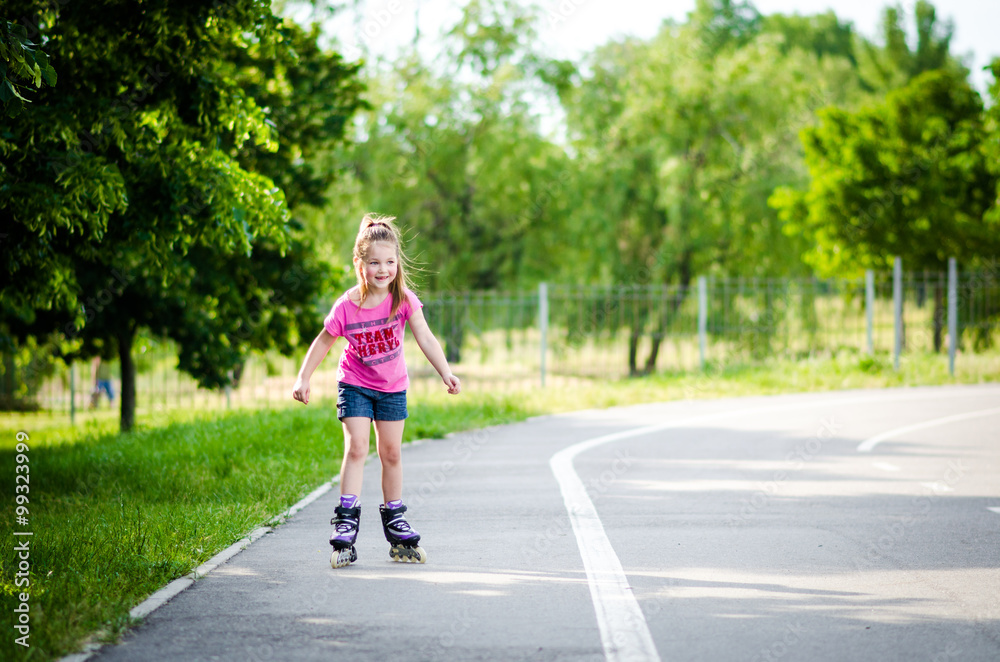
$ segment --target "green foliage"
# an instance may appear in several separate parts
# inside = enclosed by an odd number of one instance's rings
[[[239,160],[242,167],[265,174],[284,192],[287,203],[294,216],[298,216],[298,209],[305,205],[322,205],[326,200],[326,191],[330,184],[329,174],[316,167],[316,158],[340,142],[355,111],[369,106],[361,97],[363,86],[358,77],[359,65],[344,62],[339,53],[323,50],[319,45],[321,34],[317,25],[307,31],[286,20],[272,39],[244,45],[235,41],[230,43],[224,66],[237,85],[261,107],[267,109],[267,121],[276,136],[277,150],[240,150]]]
[[[363,212],[374,211],[397,215],[406,235],[408,252],[419,265],[417,283],[438,291],[532,286],[540,280],[550,278],[563,263],[558,252],[565,243],[566,212],[571,189],[572,167],[565,151],[541,135],[537,118],[530,106],[531,95],[545,92],[534,76],[539,62],[527,48],[527,17],[504,3],[470,2],[448,40],[455,59],[445,69],[423,61],[412,51],[393,64],[392,71],[375,71],[370,83],[372,111],[360,115],[358,143],[336,155],[337,167],[347,172],[352,189],[314,224],[327,230],[330,242],[347,258]]]
[[[42,350],[34,338],[29,338],[21,344],[8,341],[0,353],[0,411],[31,411],[39,409],[33,398],[41,387],[43,380],[54,372],[54,362],[49,353]]]
[[[810,237],[783,232],[783,220],[768,202],[776,187],[806,187],[809,175],[798,133],[816,122],[816,111],[833,104],[854,108],[864,97],[856,50],[863,41],[831,12],[818,16],[761,16],[748,1],[701,0],[684,24],[666,24],[651,41],[628,39],[603,45],[579,62],[546,59],[533,49],[533,13],[510,1],[469,2],[450,36],[449,58],[429,65],[413,50],[391,64],[370,69],[373,109],[359,125],[357,144],[333,158],[336,167],[348,173],[348,187],[324,216],[317,213],[310,221],[330,248],[346,256],[359,216],[368,209],[397,215],[410,231],[409,250],[425,268],[424,283],[437,290],[533,287],[538,280],[642,286],[661,282],[687,286],[699,273],[736,276],[803,275],[810,269],[800,256],[810,248]],[[661,309],[639,310],[631,320],[634,344],[644,332],[661,339],[682,302]],[[565,135],[544,135],[534,108],[555,93],[566,116]]]
[[[901,87],[924,72],[942,69],[948,70],[957,77],[964,78],[968,75],[967,69],[949,52],[954,29],[950,21],[944,23],[938,22],[936,10],[928,0],[918,0],[915,6],[914,17],[916,50],[910,49],[908,32],[903,24],[904,13],[899,6],[888,6],[883,10],[882,27],[882,43],[878,45],[859,38],[856,49],[860,77],[869,89],[882,93]]]
[[[807,187],[810,176],[798,132],[817,124],[819,110],[833,105],[850,110],[928,70],[946,69],[962,80],[965,71],[949,51],[952,27],[939,21],[931,4],[918,2],[912,50],[900,9],[886,10],[882,42],[868,42],[834,14],[762,16],[748,1],[700,0],[684,24],[667,23],[651,41],[629,39],[605,44],[579,62],[543,59],[532,47],[535,16],[515,1],[479,0],[468,3],[450,35],[449,57],[430,65],[411,51],[391,65],[371,69],[373,110],[360,126],[357,148],[336,158],[337,167],[350,173],[350,189],[337,204],[350,209],[344,221],[314,221],[333,246],[350,243],[358,215],[369,208],[398,215],[411,230],[410,247],[427,269],[426,283],[437,289],[532,286],[538,280],[638,285],[660,282],[688,284],[696,273],[747,276],[806,274],[814,265],[800,258],[813,247],[810,233],[783,232],[784,219],[768,202],[775,191]],[[544,97],[539,82],[556,94],[566,115],[566,137],[543,135],[531,105]]]
[[[329,266],[318,259],[292,212],[295,205],[321,202],[329,179],[305,160],[342,140],[347,120],[360,104],[356,68],[316,46],[318,35],[274,16],[264,0],[236,0],[222,4],[170,4],[108,0],[99,5],[72,3],[53,10],[47,2],[17,2],[12,13],[37,18],[53,66],[61,73],[60,87],[40,90],[31,113],[22,113],[0,132],[0,152],[5,156],[0,182],[0,216],[8,233],[0,245],[4,265],[0,273],[0,331],[16,337],[54,338],[65,356],[119,353],[123,370],[122,427],[130,426],[131,343],[137,328],[147,328],[178,341],[182,366],[207,386],[225,385],[251,349],[289,351],[301,340],[300,325],[314,326],[316,295],[329,281]]]
[[[989,67],[993,77],[990,92],[992,102],[986,114],[985,121],[986,138],[983,143],[986,163],[996,182],[995,201],[984,216],[984,221],[991,227],[1000,228],[1000,58],[995,58]]]
[[[38,45],[31,40],[27,26],[0,18],[0,104],[8,117],[16,117],[30,100],[23,95],[29,85],[37,89],[41,88],[43,83],[50,86],[56,85],[57,75],[45,52],[38,50]]]
[[[695,9],[689,16],[689,25],[694,32],[701,47],[700,56],[711,57],[728,48],[738,48],[750,42],[760,31],[762,19],[761,15],[749,0],[697,0]]]
[[[872,355],[860,358],[858,362],[858,369],[863,372],[869,374],[876,375],[888,372],[891,368],[891,362],[877,356]]]
[[[797,14],[791,15],[775,14],[762,17],[762,31],[782,35],[782,49],[786,54],[796,49],[806,52],[811,52],[820,57],[828,56],[844,58],[856,67],[855,43],[858,38],[850,23],[842,23],[832,10],[822,14],[802,16]]]
[[[63,86],[40,94],[35,112],[9,125],[0,146],[7,160],[0,203],[13,232],[4,243],[3,302],[27,318],[32,310],[60,310],[75,313],[77,324],[82,319],[74,257],[108,262],[107,266],[128,272],[147,270],[169,283],[172,255],[185,253],[196,240],[231,253],[248,253],[254,236],[268,236],[284,244],[288,211],[271,181],[240,168],[233,155],[215,146],[223,137],[238,148],[248,142],[262,149],[275,148],[262,110],[219,70],[212,36],[234,39],[243,29],[253,29],[253,21],[239,21],[252,3],[237,3],[232,16],[216,17],[189,9],[140,7],[117,13],[119,3],[109,2],[108,12],[72,5],[62,8],[46,30],[52,60],[63,74]],[[23,14],[35,14],[44,3],[20,3]],[[16,278],[23,281],[16,291],[11,285]],[[169,49],[172,60],[163,59]]]
[[[848,60],[790,49],[782,36],[771,33],[750,34],[741,47],[718,48],[702,38],[703,27],[696,23],[684,26],[667,26],[650,42],[625,41],[608,45],[595,54],[590,73],[578,86],[561,94],[582,178],[579,244],[593,247],[590,254],[618,257],[605,272],[590,275],[620,283],[673,282],[687,285],[695,274],[715,272],[737,275],[788,273],[798,270],[798,242],[782,235],[777,217],[765,203],[774,187],[784,182],[805,180],[805,172],[794,136],[811,118],[815,108],[852,95],[852,77]],[[754,32],[750,23],[741,34]]]
[[[821,124],[802,133],[812,179],[808,191],[800,192],[781,187],[771,201],[787,221],[787,233],[810,238],[815,245],[805,257],[818,271],[829,274],[890,265],[894,256],[901,256],[908,269],[943,269],[950,256],[967,265],[1000,250],[1000,229],[983,214],[994,205],[997,180],[982,149],[985,142],[982,101],[966,80],[947,70],[935,70],[918,76],[904,88],[890,92],[883,102],[853,112],[835,108],[820,112]]]
[[[936,268],[943,254],[979,242],[979,254],[996,249],[980,217],[995,218],[996,147],[983,137],[993,125],[963,82],[967,72],[949,52],[952,30],[927,2],[918,2],[910,36],[900,8],[887,8],[879,42],[868,42],[832,12],[814,16],[761,15],[747,0],[699,0],[683,24],[666,23],[654,39],[612,41],[577,62],[547,59],[534,31],[544,9],[513,0],[472,0],[447,35],[444,56],[428,62],[415,45],[392,63],[374,62],[364,73],[316,45],[321,33],[276,18],[263,0],[188,6],[104,0],[93,9],[38,1],[13,4],[10,13],[38,27],[48,65],[60,72],[60,88],[32,89],[33,107],[0,130],[0,215],[12,229],[0,248],[6,259],[0,271],[4,333],[17,338],[55,336],[62,354],[119,353],[137,328],[177,340],[183,366],[208,387],[230,382],[250,350],[293,347],[315,327],[317,299],[345,274],[316,256],[347,262],[359,217],[368,210],[399,216],[421,286],[433,290],[533,288],[541,280],[637,286],[665,283],[687,286],[697,274],[757,277],[883,264],[891,251],[908,250],[910,268]],[[647,306],[629,319],[634,344],[646,333],[658,344],[685,303],[680,298],[663,307]],[[823,188],[827,173],[856,192],[853,199]],[[462,325],[455,323],[452,344],[461,345]],[[360,100],[363,76],[370,89],[368,103]],[[566,124],[549,128],[564,111]],[[349,130],[356,144],[340,144]]]
[[[470,0],[464,7],[459,21],[447,32],[457,47],[451,58],[460,67],[466,66],[487,82],[503,66],[515,63],[522,58],[537,35],[534,30],[535,16],[532,11],[508,0]]]

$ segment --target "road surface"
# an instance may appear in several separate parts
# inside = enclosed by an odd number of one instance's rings
[[[423,565],[391,563],[379,523],[378,460],[366,467],[357,563],[343,569],[330,569],[329,523],[339,490],[332,490],[157,610],[115,646],[105,646],[91,660],[656,660],[1000,660],[1000,384],[827,393],[664,403],[550,416],[404,447],[405,501],[430,559]]]

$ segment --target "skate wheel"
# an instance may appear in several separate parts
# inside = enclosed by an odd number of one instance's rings
[[[357,555],[355,547],[351,547],[338,550],[334,550],[331,556],[331,567],[335,569],[347,566],[357,560]]]
[[[389,555],[392,561],[400,562],[425,563],[427,559],[426,552],[420,547],[407,547],[399,545],[391,547]]]

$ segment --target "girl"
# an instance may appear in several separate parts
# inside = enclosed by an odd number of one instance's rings
[[[420,536],[403,517],[401,443],[405,420],[408,379],[402,347],[407,320],[416,343],[440,375],[450,394],[460,393],[460,380],[453,374],[440,345],[423,318],[421,301],[407,287],[399,234],[390,217],[368,214],[362,221],[352,254],[358,284],[338,299],[324,322],[324,328],[309,348],[293,389],[293,398],[308,405],[310,389],[309,380],[338,336],[349,341],[339,361],[337,411],[344,430],[345,447],[341,473],[341,498],[331,523],[336,527],[329,540],[334,549],[330,564],[337,569],[357,560],[355,547],[360,515],[359,499],[372,422],[376,432],[376,447],[381,466],[381,484],[384,502],[380,507],[385,536],[391,546],[390,559],[425,563],[427,554],[418,545]]]

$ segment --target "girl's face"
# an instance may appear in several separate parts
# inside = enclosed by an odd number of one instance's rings
[[[398,268],[396,250],[394,246],[385,242],[373,242],[369,247],[367,253],[363,259],[363,263],[358,263],[358,268],[364,277],[370,291],[386,292],[390,283],[396,278]]]

